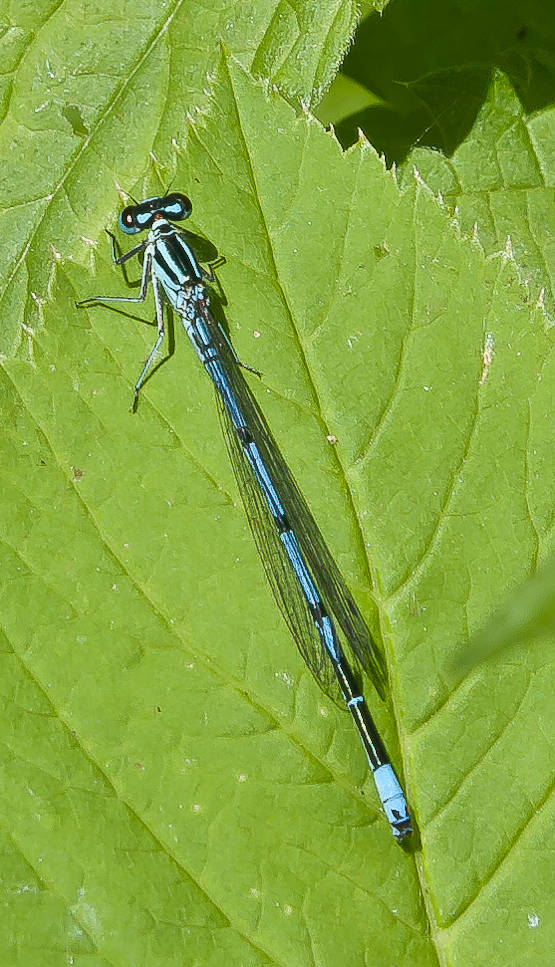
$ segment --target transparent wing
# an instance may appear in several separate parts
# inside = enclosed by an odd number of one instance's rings
[[[351,660],[369,675],[381,697],[385,697],[387,678],[383,657],[372,637],[364,619],[335,562],[305,500],[281,454],[263,415],[244,377],[239,363],[229,340],[207,308],[199,305],[199,309],[218,349],[221,364],[284,509],[288,522],[296,537],[321,598],[329,614],[334,616],[344,635]],[[335,698],[333,670],[321,643],[312,618],[280,540],[271,516],[244,453],[235,429],[220,397],[216,393],[227,446],[251,529],[274,594],[303,658],[324,690]]]
[[[340,705],[341,697],[334,671],[321,642],[316,626],[277,530],[274,521],[259,487],[252,468],[245,455],[230,417],[220,395],[215,393],[224,437],[250,528],[274,596],[304,661],[323,690]]]

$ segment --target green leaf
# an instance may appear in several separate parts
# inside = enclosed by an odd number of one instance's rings
[[[6,11],[2,37],[3,76],[0,151],[0,229],[6,244],[0,272],[0,303],[3,318],[0,351],[14,353],[22,341],[21,321],[32,327],[38,322],[35,293],[45,289],[51,249],[82,260],[87,239],[96,239],[103,229],[106,212],[115,212],[114,184],[128,188],[144,171],[146,157],[167,185],[173,173],[174,139],[182,140],[186,111],[204,106],[207,73],[217,66],[221,41],[249,68],[278,84],[289,97],[309,105],[325,91],[352,36],[356,15],[355,0],[320,0],[317,5],[282,3],[278,0],[222,0],[200,5],[192,0],[141,0],[123,5],[103,0],[90,4],[70,0],[62,5],[51,0],[41,0]]]
[[[33,361],[3,361],[3,587],[10,591],[3,613],[5,655],[2,808],[8,912],[1,928],[7,963],[17,936],[21,963],[36,964],[36,944],[55,965],[65,956],[102,964],[397,964],[480,964],[547,963],[554,944],[548,917],[551,875],[545,836],[550,828],[552,675],[541,635],[526,643],[518,662],[504,650],[451,687],[453,663],[507,594],[549,552],[552,504],[549,443],[553,396],[553,339],[541,307],[531,304],[508,254],[487,258],[476,241],[464,239],[444,208],[420,180],[402,192],[365,140],[345,154],[319,124],[251,81],[231,60],[215,77],[207,113],[191,124],[178,154],[175,184],[192,195],[194,228],[227,256],[219,275],[227,303],[222,307],[240,358],[265,374],[255,392],[356,597],[383,636],[392,680],[390,708],[369,697],[398,769],[403,771],[422,839],[422,853],[403,853],[390,836],[350,720],[323,698],[295,650],[263,576],[226,459],[209,384],[178,330],[174,354],[146,385],[137,416],[129,413],[133,385],[153,339],[153,329],[103,307],[77,311],[74,299],[127,291],[102,239],[90,248],[93,274],[61,258],[50,291],[35,289],[44,325],[28,334]],[[151,175],[135,192],[160,191],[161,182]],[[151,303],[137,314],[151,322]]]
[[[553,168],[554,114],[552,104],[555,79],[555,31],[544,4],[530,4],[523,19],[521,3],[501,0],[486,5],[472,1],[462,6],[455,0],[425,0],[417,6],[402,0],[386,10],[384,18],[370,17],[360,25],[352,48],[324,103],[335,109],[322,117],[335,122],[340,142],[350,145],[360,126],[374,145],[401,168],[409,185],[415,168],[430,187],[439,194],[457,216],[464,233],[475,232],[488,255],[509,247],[532,298],[544,301],[550,321],[554,319],[553,264],[554,241]],[[365,90],[368,104],[361,104],[349,118],[337,100],[346,83],[355,84],[360,100]]]
[[[470,133],[450,159],[427,149],[415,149],[408,158],[406,170],[415,165],[424,179],[435,191],[440,192],[451,209],[456,210],[463,231],[476,233],[487,253],[492,253],[508,245],[518,265],[521,276],[527,283],[532,298],[544,300],[551,322],[555,317],[555,303],[552,277],[555,246],[555,203],[553,190],[555,118],[554,108],[527,116],[508,79],[499,72],[494,78],[482,108]]]
[[[337,127],[338,137],[344,146],[352,144],[360,127],[377,150],[385,154],[389,163],[401,164],[415,145],[426,145],[450,155],[469,133],[483,104],[493,75],[499,70],[507,75],[527,113],[536,112],[552,104],[555,78],[555,32],[552,11],[543,0],[529,2],[524,10],[520,0],[466,0],[465,4],[457,0],[398,0],[385,9],[383,16],[369,16],[359,25],[354,42],[342,66],[342,72],[378,98],[379,102],[343,120]]]

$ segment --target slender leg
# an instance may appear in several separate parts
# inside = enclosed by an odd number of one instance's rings
[[[105,228],[106,233],[111,240],[112,254],[112,259],[113,263],[119,266],[123,264],[133,257],[139,254],[143,251],[147,243],[144,240],[127,252],[121,255],[117,255],[115,235]]]
[[[262,373],[249,365],[242,362],[237,355],[235,349],[223,327],[218,322],[218,327],[224,341],[230,349],[236,364],[241,368],[253,374],[262,379]]]
[[[260,379],[262,379],[262,373],[256,369],[238,359],[236,359],[237,364],[243,369],[255,375]]]
[[[158,332],[158,336],[137,381],[135,385],[132,412],[136,412],[138,404],[139,391],[144,383],[155,359],[157,353],[164,338],[165,332],[163,308],[162,296],[160,290],[159,284],[154,274],[151,280],[154,299]]]
[[[225,256],[220,256],[212,262],[208,264],[207,268],[200,266],[201,273],[203,278],[212,283],[217,282],[219,288],[219,283],[214,272],[215,269],[226,263]],[[261,379],[262,373],[249,365],[244,363],[238,358],[234,348],[229,338],[220,324],[218,324],[219,328],[226,343],[231,350],[234,359],[238,366],[247,371],[257,376]]]
[[[101,296],[91,297],[76,303],[76,307],[78,308],[93,304],[100,302],[118,302],[137,303],[145,301],[148,288],[149,279],[151,272],[151,257],[148,253],[144,260],[140,291],[138,297],[108,296]],[[133,249],[130,253],[126,253],[126,256],[137,254]],[[122,260],[126,257],[122,255]]]
[[[201,271],[203,278],[212,283],[216,281],[216,277],[213,270],[227,263],[224,256],[220,256],[213,261],[214,262],[209,263],[207,268],[201,267]]]

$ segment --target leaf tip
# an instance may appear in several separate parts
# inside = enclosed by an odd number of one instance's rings
[[[363,146],[369,146],[369,142],[362,128],[357,127],[357,144]]]
[[[331,121],[326,129],[326,133],[331,139],[337,147],[343,150],[342,146],[338,139],[336,134],[335,127]]]

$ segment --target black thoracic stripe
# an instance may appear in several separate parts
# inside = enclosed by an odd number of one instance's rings
[[[191,255],[183,239],[176,233],[172,233],[171,235],[164,239],[164,244],[170,258],[180,267],[180,271],[192,280],[200,278],[198,267],[191,260]],[[209,305],[209,295],[203,289],[203,299],[206,305]]]
[[[182,280],[182,274],[169,244],[169,239],[159,243],[154,256],[155,260],[162,270],[172,282],[177,286]],[[171,263],[167,260],[170,259]]]

